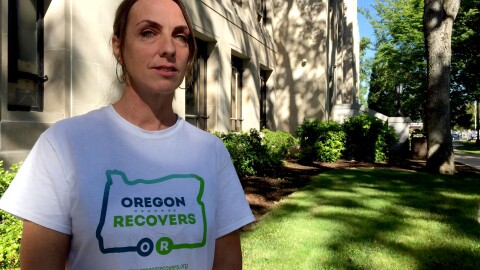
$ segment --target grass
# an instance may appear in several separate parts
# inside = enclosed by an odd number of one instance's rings
[[[462,146],[458,146],[457,149],[462,151],[466,153],[475,154],[480,155],[480,146],[476,145],[475,142],[462,142],[463,145]]]
[[[457,176],[443,176],[420,173],[383,170],[357,169],[359,170],[336,170],[321,174],[307,187],[291,196],[281,203],[260,222],[242,235],[244,269],[436,269],[480,269],[480,225],[477,221],[477,213],[480,203],[480,179],[461,178]]]

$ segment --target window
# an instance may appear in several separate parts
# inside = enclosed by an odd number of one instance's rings
[[[243,2],[243,0],[233,0],[231,1],[237,4],[237,5],[242,6]]]
[[[267,127],[267,84],[268,74],[266,70],[261,70],[260,73],[260,130]]]
[[[231,90],[231,131],[241,131],[242,129],[242,80],[243,67],[242,60],[232,55],[232,67]]]
[[[8,0],[9,19],[8,26],[8,80],[9,84],[8,91],[8,110],[15,111],[43,111],[43,98],[44,82],[48,79],[43,73],[43,32],[44,0],[33,1],[29,0]]]
[[[265,0],[256,0],[256,4],[257,18],[258,22],[264,25],[266,24],[267,20],[267,13],[266,4]]]
[[[193,125],[205,130],[207,129],[207,90],[206,83],[207,85],[207,61],[208,57],[207,50],[208,43],[199,39],[196,39],[197,49],[197,65],[195,69],[194,77],[191,85],[186,88],[186,96],[185,100],[186,104],[186,120]]]

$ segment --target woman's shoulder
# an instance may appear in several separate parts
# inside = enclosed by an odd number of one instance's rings
[[[90,111],[84,114],[63,119],[55,123],[46,130],[45,133],[47,135],[53,135],[61,133],[70,133],[80,131],[90,131],[101,122],[106,120],[108,116],[108,106],[104,107]]]
[[[199,128],[191,124],[184,120],[184,126],[187,132],[190,136],[194,137],[198,140],[200,140],[206,143],[216,144],[221,143],[222,143],[219,137],[218,137],[210,132],[207,131]]]

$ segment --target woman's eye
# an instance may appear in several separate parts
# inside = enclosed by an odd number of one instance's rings
[[[187,44],[188,42],[188,37],[182,34],[178,35],[176,35],[175,38],[183,43]]]
[[[149,30],[146,30],[141,33],[143,37],[152,37],[154,36],[154,32]]]

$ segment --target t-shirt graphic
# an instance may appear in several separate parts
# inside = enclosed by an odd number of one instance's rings
[[[96,232],[100,250],[103,254],[112,253],[135,252],[142,256],[149,256],[155,248],[158,254],[165,255],[177,249],[192,249],[204,247],[206,243],[207,229],[205,208],[202,198],[204,191],[204,181],[200,176],[193,174],[175,174],[151,180],[138,179],[134,180],[129,180],[124,172],[116,170],[107,170],[106,175],[107,180],[105,187],[100,220]]]

